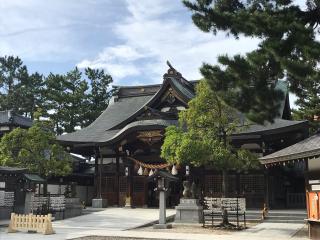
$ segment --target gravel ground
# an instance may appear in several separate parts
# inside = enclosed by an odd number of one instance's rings
[[[73,240],[151,240],[151,239],[145,238],[135,238],[119,237],[115,237],[99,236],[90,236],[86,237],[76,238]],[[165,240],[163,239],[152,239],[153,240]]]
[[[214,228],[208,227],[204,228],[203,229],[202,224],[173,224],[172,228],[170,229],[155,229],[151,226],[140,228],[137,230],[142,231],[161,232],[183,233],[203,234],[210,234],[219,235],[224,234],[222,235],[230,234],[238,230],[227,230]],[[249,228],[256,225],[258,223],[247,223],[247,228]]]

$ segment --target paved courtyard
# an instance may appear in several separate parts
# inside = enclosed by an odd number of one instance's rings
[[[105,210],[96,212],[60,221],[53,222],[53,227],[56,233],[57,234],[44,236],[40,234],[21,233],[9,234],[5,232],[7,228],[0,228],[0,240],[9,240],[13,239],[16,240],[55,239],[59,240],[71,238],[75,235],[78,236],[85,236],[81,233],[86,233],[94,231],[102,231],[106,232],[113,231],[121,231],[138,227],[156,221],[158,218],[158,210],[154,209],[143,209],[139,208],[135,209],[113,208],[108,208]],[[175,213],[173,209],[167,209],[167,216],[173,215]]]
[[[225,234],[180,233],[169,230],[155,231],[144,231],[136,228],[157,220],[158,216],[158,209],[136,209],[108,208],[108,209],[65,220],[53,222],[53,227],[57,234],[45,236],[41,234],[31,233],[25,233],[21,232],[12,234],[6,234],[6,228],[0,228],[0,240],[40,240],[44,239],[49,240],[60,240],[93,235],[100,236],[111,236],[135,238],[160,239],[165,239],[194,240],[199,239],[204,240],[208,239],[227,240],[244,240],[257,239],[261,240],[286,239],[292,239],[292,236],[305,225],[301,223],[280,223],[264,222],[244,231],[238,232],[229,232]],[[167,216],[174,215],[175,211],[172,209],[167,209]],[[300,237],[297,239],[303,239]]]

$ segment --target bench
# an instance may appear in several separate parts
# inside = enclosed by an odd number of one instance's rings
[[[239,230],[240,226],[239,223],[239,219],[242,215],[243,218],[244,228],[246,228],[246,203],[245,198],[217,198],[206,197],[204,198],[203,223],[203,227],[207,227],[209,223],[213,228],[215,226],[214,223],[216,217],[222,220],[223,218],[223,211],[226,210],[229,218],[231,216],[236,217],[237,226],[236,224],[236,226]]]

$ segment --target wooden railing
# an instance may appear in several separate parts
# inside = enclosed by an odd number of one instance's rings
[[[306,197],[305,193],[287,193],[287,207],[290,208],[305,208],[306,206]]]
[[[51,223],[52,216],[51,214],[45,215],[35,215],[31,214],[27,215],[23,215],[12,213],[11,214],[11,220],[8,229],[8,233],[13,233],[20,230],[32,231],[36,232],[40,232],[46,235],[55,233],[54,232],[52,226],[52,221]]]

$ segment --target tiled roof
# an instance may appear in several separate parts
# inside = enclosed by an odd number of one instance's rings
[[[7,124],[14,125],[24,127],[31,127],[33,122],[32,119],[25,117],[15,113],[11,110],[7,110],[5,111],[0,111],[0,125],[9,125]]]
[[[87,127],[72,133],[67,134],[56,137],[60,141],[83,142],[99,142],[99,139],[108,139],[115,135],[119,130],[109,130],[113,127],[128,118],[141,108],[152,96],[138,96],[136,97],[132,97],[120,98],[113,103],[109,104],[108,108],[91,124]]]
[[[115,87],[118,89],[118,93],[114,100],[100,116],[89,126],[73,133],[62,135],[57,137],[58,140],[65,143],[81,143],[86,144],[105,143],[113,141],[126,132],[139,128],[154,126],[167,126],[171,124],[176,124],[176,120],[172,122],[160,119],[152,120],[136,121],[136,117],[140,115],[146,108],[151,106],[159,100],[165,92],[168,86],[175,90],[184,101],[187,102],[195,97],[194,87],[198,81],[188,81],[183,78],[181,74],[174,69],[170,68],[164,76],[164,80],[162,84],[149,85],[143,86]],[[303,122],[295,121],[290,121],[277,118],[273,124],[268,123],[264,125],[258,125],[254,124],[250,125],[239,134],[244,134],[261,133],[274,130],[280,128],[284,128],[300,124]],[[282,90],[287,95],[287,85],[283,82],[279,82],[277,88]],[[283,102],[280,111],[282,111],[285,105]]]
[[[260,158],[260,162],[263,164],[288,161],[301,159],[306,158],[319,156],[320,154],[320,134],[316,134],[295,144],[266,156]]]
[[[0,166],[0,172],[8,173],[13,172],[25,172],[26,170],[25,168],[11,167],[4,166]]]
[[[308,121],[297,121],[281,119],[275,119],[273,123],[267,122],[263,125],[253,124],[246,126],[244,126],[242,130],[239,134],[243,135],[244,134],[260,134],[265,133],[267,132],[271,134],[274,130],[275,131],[279,132],[279,130],[294,126],[303,125],[307,125],[308,123]],[[236,134],[235,134],[233,135],[238,135]]]
[[[84,143],[88,142],[97,143],[107,143],[115,141],[124,134],[132,131],[141,130],[145,128],[156,127],[166,127],[172,125],[177,125],[179,121],[175,120],[151,119],[153,120],[145,120],[135,121],[125,126],[124,128],[116,130],[106,130],[96,134],[97,135],[90,135],[90,137],[91,141],[88,140],[89,138],[84,135],[83,136],[83,132],[77,131],[82,134],[75,136],[77,132],[69,134],[63,135],[58,137],[58,140],[62,141],[77,143]]]
[[[47,181],[45,180],[38,175],[36,174],[26,174],[25,172],[24,176],[26,179],[32,182],[37,183],[44,183]]]

